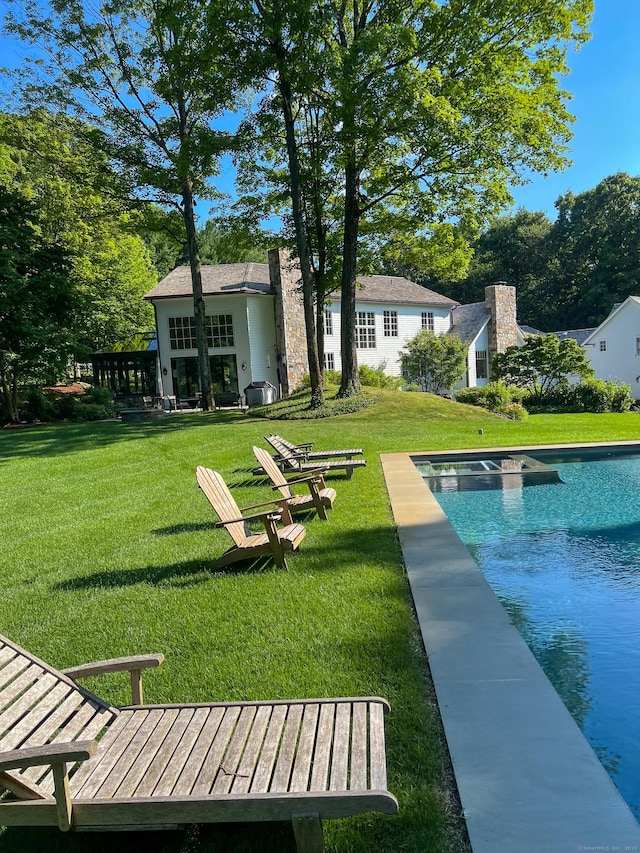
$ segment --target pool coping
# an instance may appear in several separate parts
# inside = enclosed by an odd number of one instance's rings
[[[427,654],[473,853],[565,853],[582,850],[640,850],[640,826],[534,657],[412,462],[411,456],[454,455],[456,451],[423,451],[384,454],[380,457],[422,637]],[[580,444],[560,444],[506,448],[487,447],[461,450],[461,454],[545,450],[640,448],[639,441]]]

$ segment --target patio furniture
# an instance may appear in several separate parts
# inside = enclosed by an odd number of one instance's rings
[[[396,814],[397,802],[387,789],[383,717],[389,706],[380,697],[255,702],[141,705],[140,670],[161,664],[162,654],[109,660],[58,671],[0,635],[0,788],[8,792],[0,801],[0,826],[58,826],[60,830],[173,829],[192,823],[217,822],[292,821],[298,853],[322,852],[322,820],[374,811]],[[120,670],[133,672],[134,697],[132,706],[115,707],[77,685],[75,679]]]
[[[198,465],[196,475],[198,484],[221,520],[215,526],[225,528],[235,543],[216,561],[215,566],[221,568],[240,560],[253,559],[266,555],[271,555],[279,569],[287,569],[285,551],[295,551],[306,534],[305,528],[300,524],[292,522],[287,498],[283,497],[239,509],[221,474]],[[259,520],[264,524],[265,532],[253,534],[246,523],[250,520]],[[277,526],[281,520],[285,526]],[[243,516],[244,511],[252,514]]]
[[[288,470],[301,474],[318,470],[320,467],[324,474],[338,470],[345,470],[347,479],[351,479],[355,468],[366,467],[366,460],[349,458],[337,459],[318,458],[310,459],[307,451],[295,452],[290,449],[280,441],[280,436],[270,435],[264,438],[271,446],[275,452],[275,461],[284,473]],[[261,467],[253,470],[254,475],[265,473]]]
[[[293,514],[315,508],[318,515],[322,520],[327,520],[326,508],[332,508],[336,495],[335,489],[326,487],[322,472],[318,471],[303,477],[302,476],[288,481],[271,456],[266,450],[254,446],[253,451],[257,460],[273,484],[273,490],[277,489],[287,501],[288,510]],[[306,485],[309,493],[296,495],[291,487],[298,485]]]
[[[314,441],[300,444],[295,444],[276,434],[271,434],[268,440],[273,439],[281,444],[293,453],[302,455],[306,460],[317,459],[345,458],[350,459],[356,456],[363,456],[363,448],[356,448],[340,450],[313,450]]]

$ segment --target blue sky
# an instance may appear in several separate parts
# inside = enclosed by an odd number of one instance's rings
[[[640,0],[595,0],[595,12],[591,28],[592,38],[580,51],[569,53],[570,74],[563,79],[563,87],[574,94],[569,110],[577,117],[573,127],[574,134],[569,155],[574,165],[564,171],[547,177],[535,176],[530,184],[513,190],[517,205],[532,210],[542,210],[555,220],[554,201],[568,190],[579,193],[593,188],[604,178],[621,170],[635,176],[640,174],[640,48],[638,42],[640,31]]]
[[[593,37],[579,52],[569,52],[570,74],[562,80],[563,87],[574,95],[569,109],[577,117],[573,127],[574,134],[569,153],[573,165],[561,173],[554,173],[548,177],[532,176],[530,184],[514,188],[515,207],[523,206],[530,210],[542,210],[555,219],[554,201],[568,190],[578,193],[591,189],[605,177],[621,170],[635,176],[640,174],[640,49],[637,42],[640,32],[640,0],[595,0],[595,13],[591,28]],[[19,65],[26,51],[12,40],[0,37],[0,64]],[[233,170],[228,161],[223,163],[218,187],[227,192],[233,192]],[[206,210],[200,210],[203,220],[207,217]]]

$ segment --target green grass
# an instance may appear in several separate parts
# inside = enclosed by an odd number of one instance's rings
[[[0,433],[0,517],[2,521],[0,631],[60,668],[99,658],[160,651],[167,657],[161,668],[145,674],[145,697],[152,702],[228,700],[383,694],[393,708],[387,720],[389,786],[400,802],[400,815],[390,818],[372,815],[326,823],[326,849],[335,853],[389,852],[458,853],[466,848],[449,781],[448,763],[415,622],[378,456],[379,452],[640,438],[638,414],[532,416],[525,422],[510,422],[477,409],[426,395],[376,390],[376,404],[353,414],[330,418],[273,423],[235,412],[173,416],[156,423],[125,425],[113,422],[7,430]],[[269,498],[271,488],[249,475],[255,464],[250,448],[272,429],[295,441],[315,440],[320,448],[363,446],[369,464],[351,479],[331,478],[339,493],[328,523],[306,518],[307,536],[284,574],[268,563],[223,573],[208,572],[208,564],[230,544],[227,534],[214,528],[215,516],[194,482],[197,463],[222,472],[242,507]],[[290,827],[199,827],[186,833],[65,836],[55,830],[7,829],[0,837],[2,853],[153,851],[160,853],[227,853],[294,850]],[[114,703],[128,702],[126,677],[113,675],[86,684]]]

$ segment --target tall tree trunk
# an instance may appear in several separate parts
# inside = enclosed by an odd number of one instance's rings
[[[295,124],[293,116],[292,87],[284,72],[284,62],[280,61],[278,85],[282,100],[288,158],[292,204],[292,213],[295,231],[297,252],[300,262],[303,286],[303,301],[307,350],[311,388],[311,408],[320,408],[324,401],[322,374],[319,361],[315,317],[315,289],[307,241],[303,209],[298,152],[295,134]]]
[[[8,418],[11,423],[18,423],[19,419],[19,415],[17,403],[17,383],[14,377],[8,377],[4,370],[0,375],[2,390],[2,394]]]
[[[355,164],[355,156],[352,152],[345,167],[345,200],[341,286],[341,337],[342,359],[342,378],[338,396],[345,397],[360,393],[361,389],[358,373],[356,342],[356,311],[355,307],[359,224],[360,211],[359,202],[359,173]]]
[[[194,204],[191,180],[185,180],[183,184],[182,196],[183,202],[183,214],[187,238],[187,247],[191,273],[193,295],[195,328],[198,354],[198,368],[201,396],[202,411],[215,411],[215,406],[206,333],[206,313],[202,287],[201,268],[197,242],[194,211]]]

